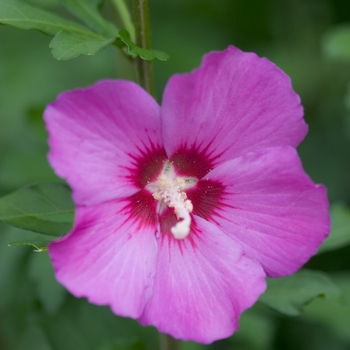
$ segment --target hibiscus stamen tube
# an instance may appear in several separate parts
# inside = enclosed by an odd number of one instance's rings
[[[151,93],[134,82],[122,80],[102,80],[87,88],[64,92],[46,108],[44,117],[49,135],[49,162],[57,174],[69,183],[76,208],[74,226],[68,234],[50,244],[48,248],[57,280],[75,296],[87,298],[91,303],[109,306],[114,314],[135,319],[143,326],[152,325],[168,337],[162,339],[163,350],[176,349],[178,339],[206,344],[230,336],[239,329],[239,316],[254,304],[266,288],[266,277],[279,277],[293,274],[313,255],[329,233],[330,225],[326,187],[314,183],[304,171],[296,149],[307,133],[300,97],[294,92],[289,76],[267,59],[229,45],[225,50],[205,55],[199,68],[189,73],[172,75],[165,88],[161,106],[156,102]]]

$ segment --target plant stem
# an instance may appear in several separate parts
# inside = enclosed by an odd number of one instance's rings
[[[136,44],[140,47],[147,50],[151,49],[151,35],[150,28],[149,5],[148,0],[132,0],[133,8],[135,28],[136,40]],[[155,90],[153,72],[153,66],[152,61],[143,60],[139,57],[136,57],[135,60],[137,75],[139,83],[142,87],[152,95],[155,96]]]
[[[173,338],[169,335],[164,334],[160,334],[160,350],[180,350],[180,341]]]

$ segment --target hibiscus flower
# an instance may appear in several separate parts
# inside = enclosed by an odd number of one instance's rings
[[[58,175],[66,179],[72,190],[76,208],[74,227],[69,234],[50,244],[49,249],[57,280],[77,297],[86,297],[90,302],[100,305],[109,305],[115,314],[134,318],[144,325],[154,325],[160,331],[181,339],[207,343],[229,336],[238,328],[238,316],[253,304],[265,289],[265,276],[278,277],[293,273],[312,256],[329,232],[328,202],[325,187],[314,184],[304,172],[295,149],[307,132],[299,97],[293,90],[289,77],[267,59],[230,47],[222,52],[213,52],[204,57],[201,67],[188,74],[174,75],[167,84],[161,106],[146,92],[133,82],[118,80],[103,80],[88,88],[63,93],[45,111],[50,146],[49,161]]]

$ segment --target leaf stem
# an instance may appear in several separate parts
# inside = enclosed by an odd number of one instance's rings
[[[113,0],[113,2],[117,10],[124,27],[129,33],[132,41],[135,42],[136,39],[135,34],[135,28],[131,18],[131,16],[127,6],[126,5],[124,0]]]
[[[162,334],[160,334],[160,350],[180,350],[180,341],[171,337],[170,335]]]
[[[149,8],[149,4],[148,0],[132,0],[133,8],[135,28],[136,40],[136,44],[140,47],[147,50],[151,49],[151,38],[150,25]],[[155,90],[153,72],[153,66],[152,61],[143,60],[139,57],[135,57],[135,62],[138,80],[140,85],[147,91],[152,95],[155,96]]]

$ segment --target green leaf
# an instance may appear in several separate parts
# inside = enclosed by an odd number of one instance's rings
[[[306,307],[305,312],[302,317],[310,322],[310,320],[317,323],[323,330],[323,325],[327,326],[341,338],[350,342],[350,334],[349,330],[350,320],[350,316],[349,307],[338,307],[326,300],[316,300]],[[350,275],[349,270],[332,274],[332,278],[336,283],[344,297],[346,306],[350,306]]]
[[[331,206],[330,214],[332,221],[332,225],[331,232],[329,236],[319,248],[319,253],[337,249],[345,246],[350,244],[350,212],[346,205],[341,203],[337,203]]]
[[[53,240],[49,241],[51,240],[27,240],[25,241],[19,241],[11,242],[7,245],[10,247],[19,246],[31,246],[36,249],[33,251],[38,252],[43,252],[47,251],[47,248],[48,244]]]
[[[49,46],[52,50],[53,57],[59,60],[67,60],[78,57],[80,54],[87,55],[93,55],[97,53],[114,42],[115,38],[105,39],[95,39],[88,35],[67,32],[65,31],[61,31],[54,37]]]
[[[158,349],[159,335],[154,327],[143,327],[134,320],[120,317],[113,314],[109,308],[90,304],[87,300],[81,299],[76,299],[69,295],[58,312],[45,319],[42,319],[42,324],[50,341],[55,349],[70,350],[136,350],[129,347],[138,341],[144,343],[147,349]],[[114,345],[122,345],[115,349]],[[143,348],[137,350],[144,350]]]
[[[80,25],[62,18],[48,11],[40,9],[25,3],[15,0],[0,0],[0,23],[12,26],[19,29],[35,29],[49,35],[54,35],[62,30],[83,34],[91,35],[98,39],[101,36]]]
[[[149,50],[143,49],[139,47],[131,41],[130,36],[127,30],[123,29],[118,31],[119,39],[127,46],[128,50],[128,54],[132,56],[138,56],[145,60],[152,60],[157,59],[163,61],[165,61],[169,59],[169,55],[164,52],[156,50]]]
[[[0,220],[12,225],[23,229],[58,237],[69,231],[72,225],[74,210],[74,205],[71,199],[70,191],[68,187],[61,183],[43,183],[23,188],[7,196],[0,198]]]
[[[110,340],[106,342],[97,348],[96,350],[146,350],[146,348],[145,344],[141,341],[136,341],[132,339],[119,339],[117,340]]]
[[[237,349],[237,343],[243,346],[238,349],[261,350],[273,349],[273,345],[275,332],[275,325],[273,319],[266,312],[262,312],[258,308],[260,307],[262,309],[261,305],[258,305],[248,310],[247,310],[241,315],[239,323],[239,332],[236,333],[234,337],[230,338],[232,345],[231,349]],[[262,310],[267,311],[265,309]]]
[[[322,39],[322,45],[323,53],[327,59],[331,59],[337,61],[341,61],[350,62],[350,25],[342,25],[336,26],[332,28],[326,33]]]
[[[70,13],[74,14],[77,18],[81,19],[84,23],[98,33],[110,35],[116,37],[118,34],[118,29],[111,23],[101,16],[98,10],[98,7],[102,0],[59,0],[62,4]]]
[[[327,275],[318,271],[306,270],[302,270],[293,275],[275,279],[267,278],[268,286],[267,291],[260,297],[260,301],[269,307],[283,314],[291,316],[296,316],[300,314],[304,306],[308,304],[316,298],[326,298],[337,303],[341,303],[342,300],[338,289],[334,283],[329,279]]]
[[[135,27],[129,10],[127,5],[124,0],[111,0],[114,5],[121,20],[123,25],[122,25],[129,33],[132,41],[135,41],[136,34],[135,33]]]
[[[56,35],[50,44],[53,57],[61,60],[65,60],[77,57],[82,54],[85,55],[93,55],[111,44],[115,41],[115,37],[111,38],[94,32],[83,26],[64,19],[52,13],[15,0],[0,0],[0,23],[9,25],[19,29],[35,29],[50,35]],[[111,27],[108,31],[113,32],[117,37],[116,29]]]
[[[47,313],[52,314],[52,315],[59,311],[59,310],[62,305],[67,294],[65,288],[56,281],[54,274],[52,263],[48,254],[31,254],[29,263],[27,264],[28,270],[28,274],[33,281],[35,282],[36,296],[41,302]]]

